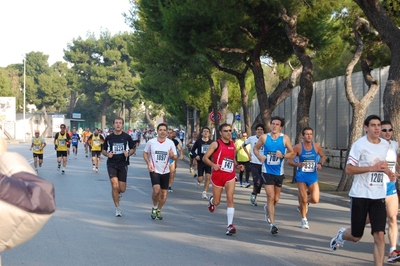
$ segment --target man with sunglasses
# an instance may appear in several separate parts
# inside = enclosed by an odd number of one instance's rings
[[[232,130],[230,125],[226,123],[220,124],[219,131],[221,136],[218,140],[211,143],[207,151],[203,157],[203,162],[210,166],[212,169],[211,179],[212,187],[212,195],[209,200],[208,208],[210,212],[214,212],[216,206],[220,205],[221,195],[224,187],[226,192],[227,214],[228,225],[226,231],[226,235],[231,235],[236,233],[236,229],[233,224],[234,210],[234,195],[236,179],[236,174],[235,169],[238,168],[242,171],[244,169],[243,165],[237,165],[235,157],[235,147],[232,138]],[[213,161],[209,160],[212,156]]]
[[[271,118],[271,132],[260,137],[253,149],[255,156],[263,163],[262,172],[262,176],[267,197],[267,203],[264,207],[266,220],[270,225],[270,232],[274,235],[278,233],[278,229],[275,224],[275,206],[278,202],[280,197],[284,176],[284,166],[283,168],[284,159],[292,159],[295,155],[290,139],[286,134],[280,133],[285,123],[285,119],[277,116]],[[263,154],[260,154],[260,150],[263,146]]]
[[[70,137],[67,133],[65,124],[61,124],[60,127],[60,132],[56,133],[54,139],[54,143],[57,155],[57,159],[58,165],[57,170],[59,171],[61,167],[61,161],[63,162],[62,173],[63,175],[65,172],[65,170],[67,162],[67,152],[68,148],[67,143],[70,142],[71,138]]]

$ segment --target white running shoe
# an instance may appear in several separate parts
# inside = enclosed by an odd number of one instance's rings
[[[338,231],[337,235],[331,239],[330,243],[330,247],[332,251],[335,251],[340,248],[338,247],[343,247],[344,245],[345,240],[339,240],[339,237],[341,237],[346,229],[347,228],[340,228]]]
[[[196,181],[196,184],[195,184],[198,189],[201,185],[201,183]]]
[[[267,208],[267,204],[265,204],[264,207],[265,215],[265,219],[268,224],[271,224],[271,221],[269,217]]]
[[[93,164],[92,169],[94,172],[96,169],[96,168]]]
[[[117,209],[115,213],[115,217],[122,217],[122,215],[120,209]]]
[[[202,199],[208,199],[208,197],[206,191],[203,191],[202,194]]]
[[[304,229],[309,229],[308,221],[307,220],[303,220],[302,218],[301,224],[301,228]]]

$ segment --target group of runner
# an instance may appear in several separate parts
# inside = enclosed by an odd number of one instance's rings
[[[266,193],[265,219],[270,225],[270,231],[274,236],[279,231],[275,222],[275,207],[279,201],[284,175],[284,159],[288,160],[288,164],[296,168],[296,178],[298,189],[299,209],[301,217],[301,228],[310,229],[306,215],[310,203],[318,203],[320,195],[318,183],[318,171],[322,170],[326,157],[320,145],[313,141],[314,131],[309,126],[303,129],[301,142],[293,147],[289,137],[281,132],[285,123],[283,117],[271,117],[270,132],[266,134],[263,124],[255,125],[255,135],[244,139],[240,146],[250,159],[248,164],[241,164],[236,160],[237,148],[232,139],[232,126],[225,123],[219,126],[220,138],[214,142],[210,140],[211,130],[205,126],[202,130],[200,139],[193,135],[190,144],[191,169],[197,161],[196,185],[200,187],[204,180],[202,199],[208,199],[208,208],[211,213],[220,204],[222,191],[225,187],[227,210],[227,222],[226,235],[236,234],[236,229],[233,223],[234,213],[234,193],[237,179],[235,170],[244,171],[248,166],[253,176],[253,189],[250,195],[250,203],[257,206],[257,197],[263,185]],[[361,239],[366,224],[371,223],[371,233],[374,238],[374,260],[378,266],[384,259],[384,235],[387,216],[389,223],[389,238],[390,246],[388,262],[400,261],[400,252],[396,251],[397,233],[397,219],[398,201],[395,183],[398,154],[398,144],[392,138],[393,129],[390,122],[381,120],[379,116],[371,115],[364,120],[364,130],[367,134],[355,142],[349,153],[346,169],[347,174],[354,174],[354,180],[349,194],[351,198],[351,225],[349,229],[341,228],[330,244],[332,250],[336,250],[343,245],[345,240],[356,242]],[[157,136],[149,140],[144,148],[143,157],[148,169],[153,190],[152,195],[152,206],[150,215],[151,219],[162,220],[161,210],[167,199],[168,191],[172,192],[172,183],[178,157],[182,159],[183,153],[181,144],[175,140],[177,132],[168,128],[167,124],[162,123],[157,126]],[[129,163],[129,157],[135,153],[137,144],[131,136],[123,131],[124,120],[118,117],[113,121],[114,132],[103,139],[96,130],[88,139],[88,144],[92,140],[90,147],[98,152],[96,147],[100,142],[100,151],[107,158],[107,169],[111,184],[113,201],[116,207],[116,217],[122,216],[119,203],[122,194],[126,189],[127,171]],[[66,171],[67,143],[71,140],[66,131],[65,125],[61,125],[60,132],[55,135],[54,142],[57,152],[58,171],[63,163],[62,172]],[[43,149],[46,144],[36,131],[32,143],[35,169],[43,163]],[[207,193],[210,183],[212,187],[212,194],[209,198]],[[97,172],[99,161],[94,161],[93,168]]]

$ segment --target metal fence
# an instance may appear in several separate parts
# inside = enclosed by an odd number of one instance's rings
[[[347,149],[349,130],[351,121],[352,111],[351,107],[346,97],[344,84],[345,76],[339,76],[334,78],[328,79],[322,81],[314,82],[314,90],[310,108],[310,126],[314,129],[315,141],[319,143],[323,147],[329,149]],[[272,115],[281,116],[285,118],[286,122],[283,132],[289,136],[293,143],[295,139],[297,112],[297,103],[300,87],[296,86],[290,96],[275,109]],[[379,81],[379,89],[373,101],[368,108],[367,115],[372,114],[376,114],[383,117],[383,108],[382,99],[385,86],[388,76],[389,66],[372,70],[372,76]],[[365,94],[368,88],[364,81],[362,72],[357,72],[352,75],[352,85],[355,96],[359,99]],[[259,112],[258,99],[252,100],[252,107],[250,107],[250,113],[251,121],[254,121]]]

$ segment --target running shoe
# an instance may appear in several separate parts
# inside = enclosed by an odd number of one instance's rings
[[[388,256],[388,260],[386,261],[390,263],[400,261],[400,251],[395,250],[391,252],[390,253]]]
[[[196,184],[195,184],[198,189],[201,185],[201,183],[196,181]]]
[[[250,201],[253,206],[257,206],[255,204],[256,199],[256,195],[255,194],[251,194],[250,197]]]
[[[278,228],[273,224],[271,224],[270,229],[271,234],[275,235],[276,234],[278,233]]]
[[[309,229],[308,221],[307,220],[303,220],[302,218],[301,224],[301,228],[304,229]]]
[[[57,168],[57,171],[59,171],[61,166],[60,163]]]
[[[226,235],[232,236],[231,235],[236,233],[236,229],[234,225],[232,224],[231,224],[227,227],[226,231]]]
[[[240,182],[239,187],[243,187],[242,182]]]
[[[38,169],[36,167],[35,169],[36,173],[38,173]]]
[[[193,177],[196,178],[199,176],[196,174],[195,173]]]
[[[208,199],[207,193],[208,192],[204,191],[202,193],[202,199]]]
[[[157,209],[156,208],[152,208],[151,215],[151,217],[153,220],[156,219],[157,213]]]
[[[98,167],[96,167],[95,172],[98,173]]]
[[[250,183],[246,182],[246,183],[245,187],[248,188],[251,186]]]
[[[210,196],[208,206],[208,208],[210,212],[214,212],[215,210],[215,205],[211,203],[213,199],[213,196]]]
[[[168,192],[173,192],[172,187],[169,187],[168,190]]]
[[[94,171],[95,171],[96,168],[94,164],[92,167],[93,172]]]
[[[191,166],[189,170],[191,172],[189,173],[193,175],[194,173],[194,170]]]
[[[162,220],[163,218],[162,214],[160,210],[156,210],[156,220]]]
[[[120,209],[116,209],[115,216],[116,217],[122,217],[122,215]]]
[[[345,240],[339,240],[339,237],[341,237],[346,229],[347,228],[340,228],[338,231],[337,235],[331,239],[330,243],[330,247],[332,251],[335,251],[340,248],[338,247],[343,247],[344,245]]]
[[[39,163],[39,167],[43,166],[42,165],[42,163]]]
[[[64,175],[65,174],[65,170],[64,169],[61,171],[62,175]]]
[[[301,212],[300,209],[300,205],[298,205],[297,208],[297,212],[301,213],[299,212]],[[306,213],[308,213],[308,208],[309,202],[306,206]]]
[[[266,222],[270,224],[271,224],[271,221],[269,217],[267,208],[267,204],[264,205],[265,218]]]

